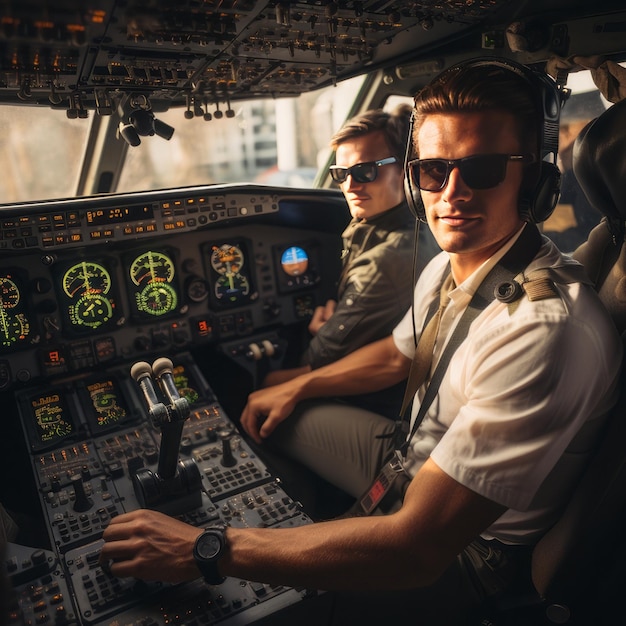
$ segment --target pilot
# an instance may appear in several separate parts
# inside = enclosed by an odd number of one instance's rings
[[[112,574],[177,582],[203,576],[214,584],[223,576],[335,591],[334,623],[382,623],[461,624],[487,598],[529,577],[531,548],[556,519],[594,444],[596,434],[616,399],[622,349],[615,326],[578,266],[536,228],[553,209],[559,176],[555,164],[544,162],[544,111],[559,112],[549,80],[505,59],[465,61],[445,71],[415,96],[414,155],[407,164],[408,190],[417,214],[427,221],[442,250],[423,271],[415,288],[414,305],[390,336],[281,385],[251,393],[240,421],[253,439],[275,444],[356,497],[361,513],[294,528],[270,529],[235,528],[200,530],[154,511],[140,510],[114,518],[104,533],[103,559],[112,560]],[[322,398],[380,388],[407,377],[415,351],[417,359],[408,380],[417,387],[408,430],[366,410],[334,406]],[[413,324],[420,339],[414,350]]]
[[[414,267],[415,217],[408,208],[403,189],[403,167],[409,130],[411,106],[404,104],[389,112],[378,109],[369,110],[348,120],[332,138],[330,144],[335,153],[335,165],[330,167],[331,176],[340,186],[349,207],[352,219],[343,233],[343,266],[337,288],[337,300],[331,300],[316,308],[308,328],[312,338],[302,356],[300,367],[271,372],[265,377],[264,386],[277,384],[335,361],[358,348],[388,335],[410,306],[414,281],[428,261],[439,251],[428,229],[421,228]],[[376,410],[396,418],[402,396],[402,385],[397,385],[395,389],[358,398],[369,406],[376,402]]]

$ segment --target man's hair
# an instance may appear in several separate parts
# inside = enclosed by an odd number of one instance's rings
[[[444,72],[437,78],[427,85],[415,95],[413,142],[416,149],[418,132],[426,116],[438,113],[497,111],[510,112],[518,121],[519,134],[522,151],[537,156],[538,148],[537,142],[539,125],[537,103],[538,95],[532,92],[533,88],[528,80],[511,69],[494,65],[496,64],[458,66]]]
[[[390,155],[396,157],[398,164],[402,165],[404,161],[407,143],[409,137],[410,119],[412,110],[409,104],[400,104],[389,113],[380,109],[369,110],[350,119],[331,138],[330,146],[334,151],[341,144],[349,140],[377,131],[382,131],[388,148],[392,151]],[[381,153],[380,158],[387,156]]]

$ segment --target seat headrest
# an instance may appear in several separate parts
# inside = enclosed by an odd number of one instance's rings
[[[576,139],[573,149],[573,167],[574,173],[589,202],[610,220],[622,223],[626,220],[626,100],[622,100],[609,108],[584,128]]]

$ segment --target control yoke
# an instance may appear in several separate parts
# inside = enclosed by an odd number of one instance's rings
[[[150,508],[160,510],[169,514],[178,514],[201,506],[201,478],[199,470],[192,458],[179,461],[179,451],[184,424],[190,413],[189,400],[180,396],[174,380],[172,361],[162,356],[151,365],[145,362],[137,362],[131,367],[130,374],[140,387],[153,425],[161,431],[161,439],[157,472],[144,468],[139,469],[133,477],[135,494],[142,508]],[[153,379],[157,381],[159,393]]]

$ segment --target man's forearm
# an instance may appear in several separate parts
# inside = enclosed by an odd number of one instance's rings
[[[317,369],[313,370],[297,379],[299,400],[316,397],[354,395],[385,389],[405,379],[410,367],[410,360],[398,351],[391,336],[356,350],[340,360]]]
[[[388,517],[372,517],[341,520],[288,529],[243,529],[229,528],[227,534],[229,548],[219,567],[222,575],[230,575],[250,580],[264,581],[272,584],[330,590],[377,590],[419,586],[431,582],[426,565],[407,557],[406,542],[398,539],[399,531],[394,534]]]
[[[300,401],[313,398],[351,395],[355,395],[384,389],[402,380],[407,376],[411,361],[399,352],[391,336],[368,345],[333,363],[297,377],[283,384],[258,390],[249,395],[248,401],[240,417],[240,422],[245,432],[258,443],[269,436],[279,424],[289,416]]]

